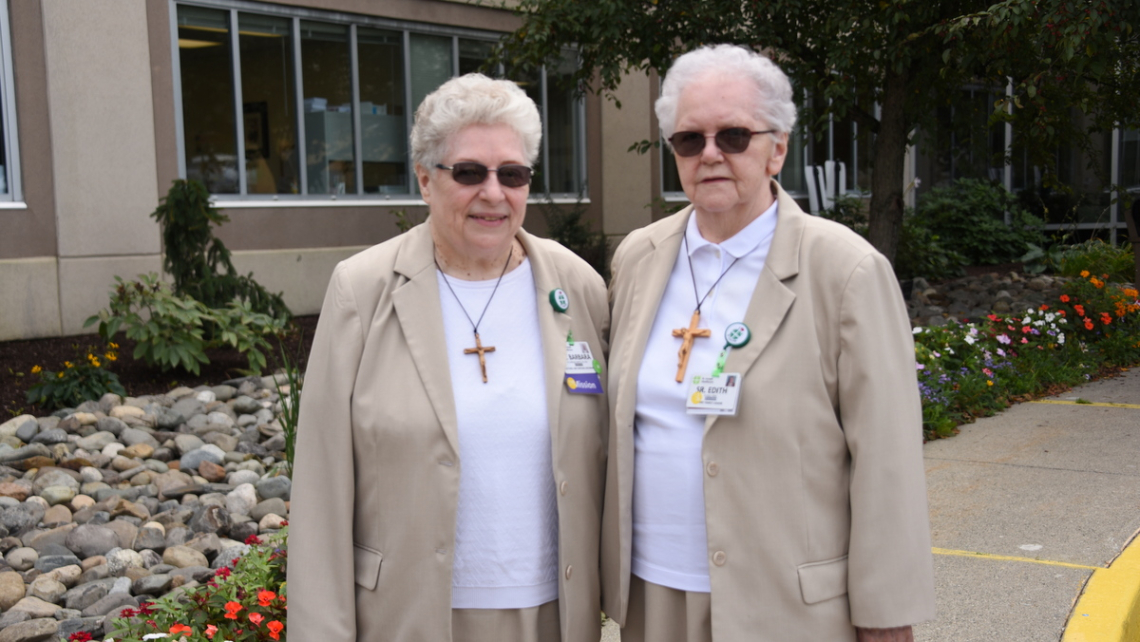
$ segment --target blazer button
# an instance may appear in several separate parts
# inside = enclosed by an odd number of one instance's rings
[[[713,561],[716,566],[724,566],[726,562],[726,556],[725,552],[721,551],[716,551],[713,556]]]
[[[715,462],[710,462],[707,466],[707,474],[711,477],[716,477],[719,472],[719,465]]]
[[[573,568],[571,564],[566,567],[565,573],[565,577],[568,581],[571,577]]]
[[[566,481],[562,481],[559,486],[559,491],[561,495],[566,495],[568,486],[568,484]]]

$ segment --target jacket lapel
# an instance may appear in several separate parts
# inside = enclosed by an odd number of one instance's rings
[[[644,275],[644,279],[636,279],[629,317],[623,324],[631,334],[628,343],[631,347],[625,358],[623,372],[628,382],[636,382],[637,377],[657,311],[678,255],[689,218],[692,213],[692,205],[674,216],[669,223],[658,228],[650,238],[653,249],[633,265],[622,268],[633,274]],[[636,385],[622,385],[615,407],[615,415],[620,424],[631,423],[635,412],[637,392]]]
[[[794,200],[773,180],[772,185],[778,201],[778,217],[776,230],[769,253],[748,307],[744,321],[752,333],[752,338],[745,347],[731,351],[725,366],[725,372],[739,372],[745,377],[761,355],[782,323],[796,297],[795,293],[782,282],[798,273],[800,244],[804,228],[804,214]],[[716,421],[718,415],[709,415],[705,423],[706,434]]]
[[[430,400],[439,421],[454,452],[459,453],[456,416],[440,302],[440,294],[434,259],[434,245],[426,222],[407,232],[409,238],[400,249],[395,262],[395,271],[408,280],[394,291],[392,299],[405,339],[423,386]]]
[[[566,341],[570,330],[575,304],[584,304],[570,299],[570,308],[565,314],[555,310],[549,300],[550,292],[557,288],[566,289],[560,281],[561,277],[547,254],[541,251],[536,251],[534,237],[521,229],[517,235],[530,260],[534,278],[538,320],[542,339],[548,418],[553,444],[559,444],[560,404],[562,396],[563,372],[566,356]],[[598,346],[591,346],[592,351]]]

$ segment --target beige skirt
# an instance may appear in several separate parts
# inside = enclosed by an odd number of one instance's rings
[[[561,642],[559,607],[557,599],[535,607],[520,609],[452,609],[452,642]]]
[[[621,631],[621,642],[711,642],[711,595],[707,593],[681,591],[651,583],[632,574],[631,581],[626,625]]]

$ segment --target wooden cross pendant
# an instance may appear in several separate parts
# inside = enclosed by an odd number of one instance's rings
[[[474,332],[476,347],[465,349],[463,354],[478,354],[479,361],[482,373],[482,378],[484,383],[488,383],[485,358],[485,353],[495,351],[495,347],[491,346],[484,347],[481,343],[479,334]],[[704,336],[708,336],[708,330]]]
[[[672,336],[677,337],[683,337],[683,341],[678,354],[679,358],[679,366],[675,381],[679,383],[683,381],[691,351],[692,345],[694,338],[706,338],[711,336],[711,329],[697,329],[700,317],[699,309],[694,311],[688,328],[673,329]]]

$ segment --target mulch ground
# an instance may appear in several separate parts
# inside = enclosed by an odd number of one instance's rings
[[[98,334],[0,342],[0,423],[19,414],[47,415],[50,411],[28,403],[25,392],[40,379],[30,371],[35,366],[54,371],[62,370],[64,361],[79,361],[92,347],[98,354],[106,351]],[[163,371],[131,357],[136,344],[121,334],[115,341],[119,346],[119,358],[108,369],[116,374],[129,395],[134,396],[163,393],[177,386],[217,385],[223,381],[241,376],[248,367],[248,360],[234,349],[218,349],[207,351],[210,363],[202,365],[200,373],[196,375],[182,370]],[[317,315],[294,318],[292,326],[283,338],[270,340],[274,347],[267,356],[268,374],[281,367],[281,350],[305,367],[317,321]]]

